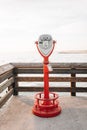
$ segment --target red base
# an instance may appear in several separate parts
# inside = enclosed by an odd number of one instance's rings
[[[35,116],[46,117],[53,117],[59,115],[61,112],[61,108],[62,107],[58,106],[58,95],[54,93],[50,93],[50,98],[48,99],[44,99],[43,97],[43,93],[38,93],[36,96],[36,101],[32,110],[33,114],[37,115]]]
[[[54,109],[54,110],[47,111],[43,111],[39,110],[34,107],[32,111],[34,115],[41,117],[53,117],[59,115],[61,112],[61,107],[59,105],[59,107]]]

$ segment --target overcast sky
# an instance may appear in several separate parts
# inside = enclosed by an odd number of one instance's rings
[[[39,35],[44,34],[51,34],[54,40],[58,41],[57,42],[55,50],[59,51],[66,50],[87,50],[87,0],[0,0],[0,52],[5,52],[10,51],[14,52],[19,51],[29,51],[34,50],[36,49],[34,43],[38,39]]]

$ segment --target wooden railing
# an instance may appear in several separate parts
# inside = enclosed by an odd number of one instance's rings
[[[50,75],[49,80],[51,82],[70,82],[71,84],[69,87],[65,87],[66,85],[66,83],[65,83],[64,87],[55,87],[55,85],[52,87],[50,87],[50,91],[67,92],[71,92],[71,95],[74,96],[76,95],[76,92],[87,92],[87,87],[81,86],[83,87],[78,87],[76,86],[76,82],[87,82],[87,76],[87,75],[86,75],[86,77],[79,76],[81,77],[76,77],[76,74],[83,74],[87,74],[87,68],[87,64],[85,63],[58,63],[60,64],[56,63],[52,63],[53,71],[49,74],[53,74],[52,75],[52,76]],[[14,72],[15,74],[15,78],[16,82],[39,82],[43,82],[43,77],[39,76],[39,75],[43,73],[43,68],[42,64],[38,63],[29,63],[31,64],[25,63],[17,63],[12,65],[16,66],[15,67],[15,71]],[[15,96],[18,92],[29,91],[43,91],[43,87],[41,86],[42,87],[36,86],[38,87],[34,86],[26,87],[27,86],[22,87],[24,86],[18,86],[18,84],[16,83],[15,87],[14,85],[15,91]],[[30,76],[22,76],[25,74],[30,74]],[[62,74],[62,77],[57,76],[57,74]],[[65,77],[64,75],[70,74],[70,75],[68,78],[67,76]],[[31,76],[31,74],[34,74],[34,76]],[[17,74],[21,74],[21,76],[19,75]],[[35,75],[39,74],[38,75],[38,76]]]
[[[5,103],[11,96],[13,93],[13,85],[14,81],[13,68],[14,68],[13,65],[9,64],[7,64],[0,67],[0,95],[1,93],[0,98],[0,107],[2,107]]]
[[[12,94],[14,95],[18,95],[18,92],[30,92],[43,91],[43,86],[30,86],[30,85],[26,87],[27,86],[21,86],[20,83],[25,82],[27,83],[25,84],[36,82],[43,82],[43,65],[39,63],[13,63],[5,65],[4,65],[0,67],[0,93],[2,93],[7,87],[8,89],[8,91],[6,90],[7,93],[2,97],[0,99],[0,107],[9,99]],[[50,82],[54,83],[54,87],[53,85],[52,87],[50,83],[50,91],[65,92],[70,92],[72,96],[76,96],[76,92],[87,92],[87,86],[78,87],[76,84],[78,82],[86,82],[87,84],[87,63],[51,63],[53,70],[50,74],[49,79]],[[64,82],[64,86],[55,86],[55,82],[57,84],[59,82]],[[66,82],[69,82],[70,84],[71,85],[67,87],[66,84]],[[77,76],[77,74],[80,74],[80,76]]]

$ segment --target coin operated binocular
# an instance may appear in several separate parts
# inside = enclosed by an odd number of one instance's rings
[[[58,116],[56,115],[60,114],[61,110],[61,108],[59,105],[58,100],[58,95],[56,93],[50,92],[49,91],[49,72],[52,71],[52,68],[50,64],[49,65],[49,61],[48,59],[52,52],[53,52],[54,48],[56,42],[52,39],[51,35],[45,34],[46,35],[42,35],[40,36],[38,41],[36,41],[36,45],[39,52],[44,59],[43,66],[43,70],[44,76],[43,81],[44,79],[44,88],[43,92],[37,93],[35,96],[35,102],[32,110],[33,114],[34,114],[41,117],[49,117]]]

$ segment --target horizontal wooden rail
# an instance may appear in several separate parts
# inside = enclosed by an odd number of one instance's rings
[[[78,87],[74,88],[66,87],[50,87],[49,89],[50,91],[59,92],[77,92],[75,91],[80,92],[87,92],[87,87]],[[18,90],[20,92],[36,92],[43,91],[43,87],[37,87],[35,86],[36,87],[31,86],[33,87],[28,86],[30,87],[24,87],[26,86],[22,87],[24,86],[20,86],[15,89]]]
[[[84,78],[80,77],[49,77],[49,81],[52,82],[87,82],[87,77],[82,77]],[[20,82],[39,82],[43,81],[43,77],[17,77],[17,80]]]
[[[0,86],[0,93],[4,91],[7,87],[11,86],[14,82],[14,78],[12,76],[11,78],[6,81],[6,82],[1,85]]]
[[[13,76],[13,73],[11,69],[10,71],[9,71],[5,73],[0,76],[0,83],[9,78]]]
[[[49,63],[51,64],[53,68],[84,68],[85,69],[86,68],[87,70],[87,63]],[[43,64],[41,63],[10,63],[13,65],[17,68],[42,68],[43,66]]]
[[[87,74],[87,69],[81,69],[83,68],[79,69],[71,68],[73,69],[69,68],[59,68],[61,69],[57,68],[53,68],[53,71],[49,73],[52,74],[69,74],[73,73],[80,74]],[[42,74],[43,73],[43,69],[41,68],[16,68],[15,71],[15,73],[22,74]]]

